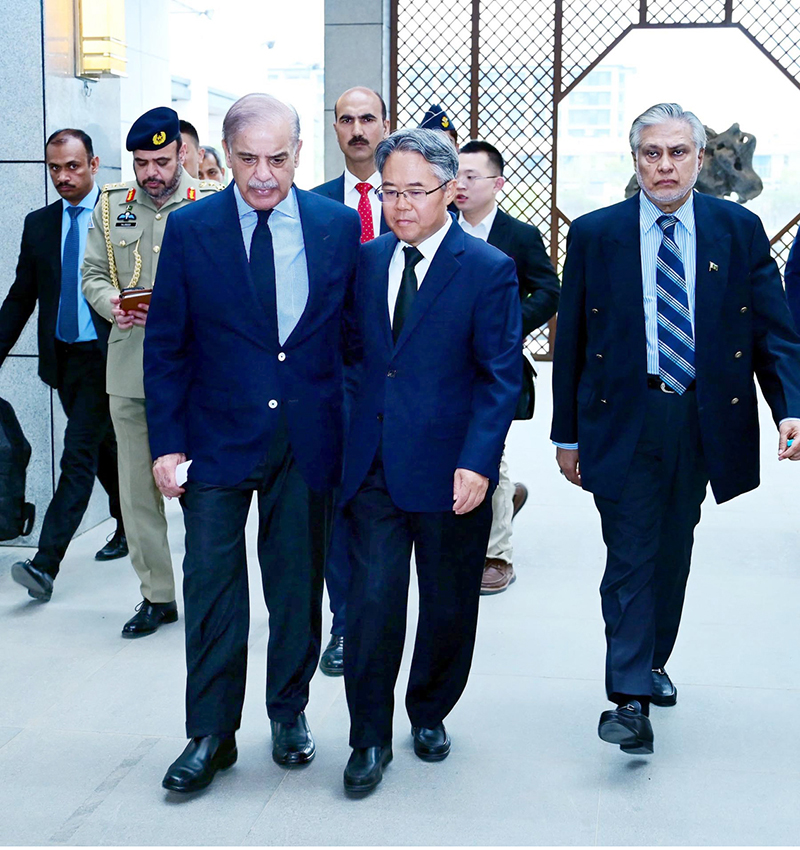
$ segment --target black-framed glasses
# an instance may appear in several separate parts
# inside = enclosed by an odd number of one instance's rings
[[[440,190],[447,185],[449,181],[446,181],[435,188],[427,191],[422,189],[412,189],[401,191],[390,189],[385,190],[381,188],[375,190],[376,195],[381,203],[386,204],[396,203],[401,196],[413,204],[421,202],[428,196]]]

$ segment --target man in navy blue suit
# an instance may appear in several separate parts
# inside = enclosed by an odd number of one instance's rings
[[[706,144],[705,130],[696,116],[671,103],[653,106],[633,122],[629,138],[641,192],[627,201],[577,218],[569,232],[554,359],[552,440],[556,443],[559,468],[569,481],[593,493],[601,519],[608,560],[600,589],[607,642],[606,691],[617,707],[600,715],[599,736],[628,753],[653,753],[649,705],[674,706],[678,694],[665,669],[677,636],[690,566],[694,532],[709,481],[719,503],[759,486],[759,442],[755,374],[779,429],[778,459],[799,459],[800,446],[800,347],[762,223],[740,205],[693,192]]]
[[[784,279],[786,295],[796,328],[800,329],[800,228],[792,245],[784,270]]]
[[[270,617],[266,703],[272,729],[273,759],[280,765],[298,765],[312,760],[316,748],[304,714],[309,684],[319,658],[323,575],[333,488],[340,483],[343,439],[342,326],[344,303],[354,281],[358,250],[358,216],[338,203],[295,189],[293,180],[301,145],[296,111],[268,95],[252,94],[241,99],[226,113],[222,143],[235,180],[227,190],[168,222],[145,342],[145,391],[155,479],[164,496],[181,496],[186,532],[184,574],[187,668],[187,748],[167,772],[162,785],[173,791],[194,791],[209,785],[217,770],[233,765],[237,755],[234,734],[240,723],[246,672],[249,602],[244,530],[253,492],[257,493],[259,514],[258,551],[264,594]],[[186,488],[177,485],[176,467],[190,459]]]
[[[348,599],[344,655],[346,691],[351,720],[350,745],[354,748],[344,774],[345,789],[360,793],[376,787],[391,756],[393,693],[403,651],[411,553],[414,549],[419,588],[419,619],[406,701],[417,755],[424,760],[439,761],[449,754],[450,741],[443,722],[466,686],[474,646],[481,578],[491,522],[491,485],[496,485],[503,444],[521,392],[521,314],[514,262],[495,248],[465,235],[447,209],[455,194],[458,153],[440,132],[411,128],[393,134],[376,148],[385,218],[393,232],[362,246],[355,296],[355,334],[351,343],[362,356],[349,383],[350,412],[342,490],[352,574]]]
[[[334,128],[339,146],[345,158],[345,168],[342,175],[311,190],[316,193],[344,204],[358,212],[361,222],[360,243],[368,242],[380,233],[386,233],[388,229],[375,191],[381,183],[376,169],[374,154],[378,144],[389,132],[386,104],[378,93],[366,87],[355,87],[343,92],[334,105]],[[320,659],[320,670],[327,676],[341,676],[343,672],[343,654],[346,613],[346,599],[350,578],[350,570],[346,549],[346,532],[341,510],[336,508],[325,576],[332,615],[331,638]]]

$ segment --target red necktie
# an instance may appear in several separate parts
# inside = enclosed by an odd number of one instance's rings
[[[375,237],[372,210],[369,194],[373,189],[372,185],[366,182],[356,183],[355,189],[359,192],[360,197],[357,210],[361,220],[361,242],[362,244],[371,240]]]

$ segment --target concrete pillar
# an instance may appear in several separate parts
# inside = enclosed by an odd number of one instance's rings
[[[58,198],[47,176],[44,161],[44,142],[52,131],[65,127],[78,127],[89,132],[101,161],[100,183],[120,180],[119,81],[111,79],[85,84],[74,76],[74,8],[71,0],[15,0],[13,14],[6,15],[0,33],[0,102],[4,104],[4,117],[0,125],[0,184],[3,188],[3,202],[0,206],[0,301],[5,298],[14,278],[25,214]],[[36,547],[43,517],[55,488],[66,420],[56,395],[37,376],[36,312],[0,371],[0,395],[12,403],[33,451],[27,478],[27,499],[36,505],[37,521],[32,535],[6,544]],[[80,530],[94,526],[108,516],[108,505],[98,484]]]
[[[390,0],[325,0],[325,179],[330,180],[343,171],[343,159],[332,127],[334,120],[333,106],[338,96],[352,86],[366,86],[381,93],[391,111],[392,105],[389,101],[389,40]]]

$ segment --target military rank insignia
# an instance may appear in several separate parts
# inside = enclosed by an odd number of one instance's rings
[[[194,187],[189,187],[187,190],[187,196],[188,200],[193,201],[197,200],[196,199],[196,191]]]
[[[130,203],[124,212],[117,217],[116,227],[136,227],[136,217],[132,210]]]
[[[136,188],[129,188],[126,197],[126,203],[130,204],[134,200],[136,193]]]

